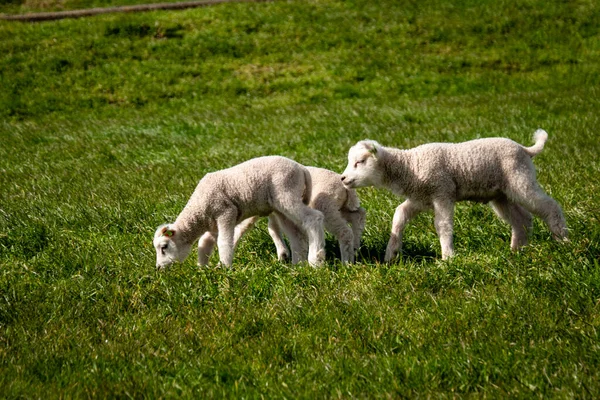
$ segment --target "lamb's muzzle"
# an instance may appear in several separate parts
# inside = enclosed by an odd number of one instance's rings
[[[561,240],[567,237],[567,226],[559,204],[546,194],[538,184],[532,158],[543,150],[548,134],[539,128],[534,135],[535,144],[530,147],[525,147],[511,140],[503,138],[479,139],[461,143],[433,143],[406,150],[384,147],[375,141],[367,140],[359,142],[349,150],[347,167],[342,176],[343,185],[351,188],[370,186],[385,188],[407,199],[396,209],[393,219],[391,234],[386,251],[385,261],[389,261],[396,257],[401,247],[403,230],[409,220],[424,210],[433,209],[435,216],[435,226],[440,239],[443,259],[453,256],[453,217],[454,205],[457,201],[468,200],[490,202],[497,215],[512,226],[511,249],[516,250],[527,243],[527,233],[532,227],[531,213],[543,219],[556,239]]]

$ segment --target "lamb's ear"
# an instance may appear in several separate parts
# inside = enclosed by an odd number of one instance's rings
[[[161,235],[167,237],[172,237],[175,233],[176,232],[168,227],[170,226],[164,226],[161,231]]]
[[[379,145],[377,142],[373,141],[365,141],[364,144],[365,149],[370,153],[371,153],[374,159],[377,159],[378,149]]]

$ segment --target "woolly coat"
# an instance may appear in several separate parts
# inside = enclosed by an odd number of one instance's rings
[[[286,206],[285,199],[280,196],[282,191],[302,193],[302,201],[307,205],[311,195],[311,178],[308,170],[297,162],[281,156],[266,156],[249,160],[230,168],[206,174],[200,181],[185,207],[174,223],[184,234],[189,241],[193,241],[206,231],[216,231],[216,217],[228,213],[235,213],[236,224],[252,216],[267,216],[272,212]]]
[[[401,244],[402,232],[407,222],[422,211],[433,208],[435,215],[434,223],[442,245],[442,259],[453,255],[453,212],[455,201],[470,200],[490,203],[496,213],[512,227],[511,247],[514,251],[527,242],[527,232],[531,226],[531,212],[543,219],[556,239],[561,240],[567,237],[567,227],[562,211],[557,202],[545,194],[537,182],[532,158],[542,151],[548,136],[544,130],[538,129],[534,135],[535,145],[526,147],[509,139],[501,138],[480,139],[459,143],[432,143],[405,150],[384,147],[373,141],[361,141],[351,148],[348,155],[348,165],[341,179],[347,187],[375,186],[385,188],[406,199],[395,211],[392,223],[392,230],[386,251],[386,262],[396,256]]]
[[[377,164],[381,169],[381,186],[388,188],[397,195],[403,196],[430,206],[431,199],[442,196],[455,201],[468,200],[486,202],[498,197],[510,190],[509,185],[528,184],[535,180],[535,169],[531,159],[542,150],[547,135],[538,134],[536,138],[536,145],[529,147],[525,147],[518,143],[506,138],[492,138],[480,139],[459,143],[430,143],[406,150],[379,146],[376,154]]]
[[[344,187],[342,183],[340,175],[332,171],[326,169],[315,167],[306,167],[311,175],[312,181],[312,194],[309,205],[313,208],[327,213],[323,203],[334,203],[337,212],[342,209],[350,211],[356,211],[360,206],[360,201],[355,190]]]

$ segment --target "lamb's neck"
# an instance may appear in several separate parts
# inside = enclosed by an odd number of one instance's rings
[[[391,148],[387,148],[381,160],[382,170],[382,183],[384,187],[399,195],[404,195],[406,191],[406,184],[410,181],[409,177],[408,156],[408,151]]]
[[[201,205],[197,204],[192,205],[188,203],[184,209],[177,218],[174,224],[181,233],[183,239],[188,243],[192,243],[197,239],[205,232],[209,230],[209,223],[206,218],[206,208]]]

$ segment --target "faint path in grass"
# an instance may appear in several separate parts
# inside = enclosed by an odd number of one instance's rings
[[[202,0],[198,1],[194,1],[170,3],[160,3],[110,7],[95,8],[54,12],[31,13],[12,15],[0,15],[0,19],[6,20],[26,22],[36,22],[69,18],[78,18],[102,14],[132,12],[140,12],[160,10],[174,10],[203,7],[224,3],[257,2],[267,2],[275,0]]]

